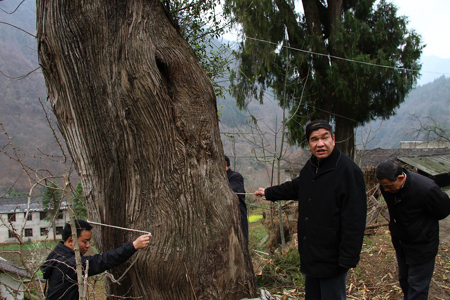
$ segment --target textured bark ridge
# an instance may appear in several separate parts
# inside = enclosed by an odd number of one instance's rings
[[[236,196],[231,191],[225,174],[214,92],[211,83],[197,61],[191,49],[174,27],[159,0],[109,1],[37,0],[38,46],[39,58],[47,85],[49,100],[83,183],[92,220],[114,225],[150,231],[153,235],[150,246],[134,257],[139,260],[132,268],[121,285],[110,284],[108,292],[115,295],[141,297],[148,299],[238,299],[254,295],[253,271],[240,227]],[[103,251],[135,238],[135,235],[110,228],[94,228],[102,234],[96,236],[96,242]],[[111,271],[117,279],[126,269],[126,265]]]

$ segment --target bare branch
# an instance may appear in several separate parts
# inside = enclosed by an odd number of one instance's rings
[[[25,78],[36,71],[40,69],[40,67],[38,67],[33,70],[23,75],[15,77],[11,76],[6,74],[0,70],[0,74],[1,74],[6,77],[10,79],[12,79],[21,80]]]
[[[33,37],[34,38],[36,38],[36,36],[21,28],[12,24],[6,22],[0,21],[0,24],[4,24],[12,27],[24,32],[25,33]]]
[[[434,141],[443,141],[450,142],[450,128],[448,122],[438,123],[433,117],[429,116],[421,118],[416,115],[411,115],[419,125],[419,127],[416,131],[417,137],[423,137],[427,142]]]
[[[22,0],[18,5],[12,12],[8,12],[1,8],[0,9],[2,11],[7,14],[14,14],[25,1],[26,0]]]

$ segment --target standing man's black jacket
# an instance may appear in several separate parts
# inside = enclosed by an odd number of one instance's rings
[[[319,162],[313,155],[301,171],[300,176],[291,181],[278,186],[265,188],[265,197],[269,200],[299,200],[298,238],[301,267],[301,271],[305,274],[313,277],[322,278],[334,277],[356,266],[359,260],[365,229],[367,206],[364,177],[358,166],[335,146],[330,156]]]
[[[74,300],[79,300],[79,295],[76,269],[75,254],[73,250],[64,245],[61,241],[49,255],[46,261],[41,268],[44,278],[48,280],[48,290],[47,299],[51,300],[55,299]],[[83,270],[86,266],[86,261],[89,261],[88,268],[88,275],[90,276],[98,274],[123,263],[133,255],[136,251],[132,243],[127,243],[116,249],[110,250],[102,254],[98,254],[93,256],[82,256]]]
[[[239,173],[231,170],[232,169],[228,169],[227,172],[227,176],[231,186],[232,190],[236,193],[245,193],[244,182],[243,176]],[[239,206],[241,218],[241,222],[244,235],[245,239],[248,244],[248,229],[247,208],[245,202],[245,196],[244,194],[240,194],[238,195],[237,195],[239,199]]]
[[[402,169],[407,178],[402,188],[395,194],[387,192],[381,186],[381,191],[388,206],[390,217],[390,221],[389,226],[391,233],[393,245],[397,249],[401,249],[405,254],[407,264],[420,264],[428,262],[435,257],[438,251],[439,241],[439,225],[438,221],[446,217],[450,214],[450,199],[433,180],[419,174]]]

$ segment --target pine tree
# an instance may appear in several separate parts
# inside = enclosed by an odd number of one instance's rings
[[[53,237],[56,241],[56,226],[54,220],[60,213],[60,209],[62,200],[62,192],[54,182],[50,182],[50,184],[45,187],[43,195],[42,202],[43,209],[46,214],[45,220],[51,222],[53,227]]]
[[[86,220],[87,218],[87,212],[85,206],[85,199],[83,195],[83,191],[82,189],[81,182],[78,182],[77,186],[76,187],[73,199],[73,205],[75,216],[78,219],[82,219]]]

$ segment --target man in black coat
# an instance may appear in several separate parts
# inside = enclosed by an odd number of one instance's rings
[[[79,300],[79,295],[74,247],[74,242],[71,235],[72,233],[70,224],[68,222],[62,232],[63,242],[59,242],[52,252],[48,256],[45,262],[41,267],[44,279],[47,279],[48,289],[46,299],[52,300],[54,299],[75,300]],[[120,247],[101,254],[90,256],[84,256],[90,246],[91,233],[92,226],[87,222],[83,220],[75,220],[79,247],[82,261],[83,271],[86,269],[86,262],[88,262],[88,276],[96,275],[121,264],[127,260],[139,249],[147,247],[149,243],[150,234],[143,235],[139,237],[132,243],[126,243]]]
[[[306,300],[339,300],[346,299],[346,279],[349,268],[355,268],[359,260],[365,229],[367,206],[364,177],[358,166],[335,146],[335,137],[330,124],[322,119],[308,123],[305,133],[312,156],[301,171],[300,176],[286,183],[264,189],[260,188],[255,192],[255,196],[265,196],[267,200],[275,201],[280,200],[299,200],[298,239],[301,267],[301,272],[306,275],[305,286]]]
[[[245,201],[245,196],[244,179],[242,175],[238,172],[231,170],[230,165],[230,159],[225,155],[225,161],[227,176],[232,189],[236,193],[239,199],[239,207],[241,219],[241,224],[246,242],[248,243],[248,226],[247,209]]]
[[[434,181],[422,175],[403,169],[400,163],[394,160],[388,160],[380,164],[376,170],[376,177],[380,185],[382,194],[388,206],[390,217],[389,227],[393,244],[396,252],[399,280],[405,300],[411,300],[428,299],[429,285],[434,271],[435,257],[438,251],[439,241],[439,225],[438,221],[450,215],[450,200],[448,195],[442,191]]]

